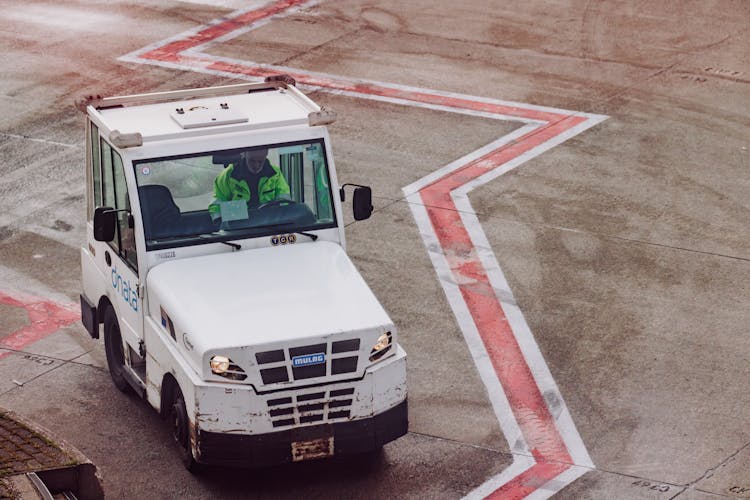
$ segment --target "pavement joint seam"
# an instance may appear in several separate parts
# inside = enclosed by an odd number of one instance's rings
[[[39,354],[27,351],[10,348],[11,347],[0,346],[0,350],[5,350],[17,354],[26,354],[41,357],[52,360],[57,361],[62,364],[57,366],[59,367],[65,364],[75,364],[75,365],[88,367],[105,372],[108,370],[88,363],[83,363],[76,360],[94,351],[96,349],[91,349],[82,353],[71,359],[67,360],[44,354]],[[30,379],[29,382],[34,379]],[[25,385],[28,382],[24,382]]]
[[[391,200],[391,202],[382,207],[373,210],[373,214],[375,214],[381,212],[390,207],[395,205],[400,202],[405,201],[405,197],[404,199],[395,199]],[[349,227],[356,223],[361,221],[357,221],[355,220],[347,224],[345,224],[345,227]]]
[[[750,257],[745,257],[701,250],[630,238],[610,234],[552,225],[498,217],[482,212],[474,212],[478,216],[483,216],[494,220],[536,228],[541,228],[593,236],[636,244],[656,247],[674,250],[741,261],[746,262],[750,262]],[[373,198],[383,199],[392,201],[390,203],[373,211],[373,213],[382,211],[400,202],[404,202],[410,205],[416,205],[441,210],[451,211],[459,213],[471,213],[464,210],[448,208],[409,201],[406,196],[398,199],[377,196],[373,196]]]
[[[724,498],[735,498],[734,496],[702,489],[689,487],[697,482],[696,481],[686,484],[678,484],[667,481],[652,478],[599,467],[593,468],[563,461],[549,460],[545,461],[552,463],[558,463],[570,466],[581,467],[611,475],[629,479],[647,481],[680,489],[670,500],[680,495],[689,489],[693,489],[700,492]],[[467,446],[477,449],[490,452],[509,457],[514,456],[530,457],[533,455],[511,451],[503,451],[498,449],[434,435],[415,431],[409,431],[409,434],[434,439],[440,441]],[[750,445],[750,443],[748,443],[721,464],[710,470],[714,470],[720,467]]]
[[[662,67],[658,65],[625,61],[587,55],[574,55],[547,50],[528,50],[542,56],[593,62],[599,63],[612,64],[649,70],[656,70]],[[482,47],[492,47],[492,48],[518,51],[518,47],[515,47],[492,43],[478,41],[474,41],[466,39],[445,37],[435,37],[445,41],[461,43]],[[403,33],[415,36],[425,36],[425,33],[420,33],[408,31],[400,31],[397,33]]]
[[[8,394],[13,391],[23,388],[23,386],[32,382],[43,376],[44,376],[56,370],[61,367],[65,366],[69,362],[62,362],[61,364],[54,366],[47,370],[33,377],[28,380],[23,382],[21,386],[18,385],[7,390],[1,393],[0,392],[0,397],[4,396]]]
[[[695,490],[704,491],[693,487],[705,479],[712,477],[716,471],[736,459],[739,454],[750,447],[750,442],[748,442],[717,465],[708,469],[703,475],[687,484],[684,491],[679,493],[671,498],[675,498],[685,491],[690,490]]]
[[[25,135],[15,134],[4,132],[0,132],[0,135],[11,138],[16,139],[20,139],[52,145],[60,146],[70,148],[76,148],[83,146],[80,144],[73,144],[65,143],[43,139],[36,138]]]
[[[739,497],[722,493],[718,493],[710,491],[699,489],[701,488],[697,488],[693,490],[704,494],[722,498],[741,498],[743,497]],[[678,493],[678,495],[684,492],[685,491]]]
[[[558,463],[563,465],[586,468],[592,471],[596,471],[615,476],[636,480],[642,480],[681,489],[676,496],[682,493],[688,489],[689,485],[683,484],[678,484],[645,476],[627,473],[599,467],[591,467],[570,462],[549,459],[544,462]],[[509,457],[516,456],[532,458],[532,454],[513,451],[504,451],[496,448],[474,444],[458,440],[421,432],[409,430],[409,434],[463,446],[468,446],[475,449],[489,452]],[[706,493],[719,496],[731,498],[731,496],[706,490],[701,490],[696,488],[696,490]]]

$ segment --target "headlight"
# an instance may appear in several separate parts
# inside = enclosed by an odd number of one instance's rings
[[[227,372],[229,368],[230,362],[229,358],[224,356],[216,355],[210,359],[210,365],[212,372],[216,374],[221,375]]]
[[[210,360],[210,366],[212,373],[213,373],[227,379],[241,381],[247,378],[246,372],[240,367],[234,363],[228,357],[220,355],[214,355]]]
[[[391,349],[392,345],[392,335],[390,331],[379,336],[376,343],[371,350],[369,360],[372,362],[380,359]]]

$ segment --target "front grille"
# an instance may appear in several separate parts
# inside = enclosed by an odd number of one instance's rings
[[[264,385],[294,381],[356,372],[359,359],[360,338],[355,338],[325,343],[321,343],[259,352],[255,354],[256,361],[259,366],[261,379]]]
[[[261,374],[264,384],[269,384],[273,383],[286,382],[288,381],[288,376],[286,368],[282,366],[282,367],[269,368],[261,370]]]
[[[275,398],[269,399],[267,403],[273,427],[275,428],[317,422],[329,422],[348,419],[351,413],[351,407],[353,400],[354,388],[347,388],[327,391],[318,391],[297,395],[293,397]]]
[[[350,357],[334,359],[332,361],[332,374],[348,373],[351,372],[356,371],[358,359],[355,355],[354,357]]]

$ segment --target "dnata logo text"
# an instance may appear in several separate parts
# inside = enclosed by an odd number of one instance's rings
[[[111,271],[111,279],[113,287],[127,304],[135,311],[138,312],[138,300],[137,289],[131,285],[128,279],[123,277],[118,271],[116,267],[113,267]]]
[[[325,363],[325,353],[316,353],[314,354],[296,356],[292,358],[292,366],[297,367],[315,365],[321,364]]]

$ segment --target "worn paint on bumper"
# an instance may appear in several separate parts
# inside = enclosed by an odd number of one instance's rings
[[[251,435],[224,434],[198,431],[199,462],[208,464],[230,466],[255,467],[293,462],[292,443],[323,438],[333,438],[334,455],[356,454],[374,450],[408,432],[408,412],[407,401],[405,400],[393,408],[370,418],[351,421],[295,428],[267,434]]]
[[[291,460],[291,442],[335,436],[335,454],[358,452],[374,449],[406,433],[408,425],[406,410],[406,353],[398,346],[395,355],[371,366],[360,379],[257,395],[252,386],[235,384],[204,384],[195,386],[195,407],[191,416],[191,431],[195,458],[204,463],[228,463],[238,465],[256,465],[282,463]],[[269,445],[271,450],[256,457],[253,452],[244,448],[265,449]],[[317,420],[303,420],[301,416],[316,413],[325,415]],[[276,415],[280,408],[296,408],[291,415]],[[303,411],[303,407],[310,404],[324,408],[317,411]],[[321,400],[307,400],[316,393],[325,394]],[[283,420],[292,417],[297,418],[293,424],[282,424]],[[346,416],[332,417],[343,409],[348,410]],[[351,401],[347,407],[335,406],[343,400]],[[277,407],[274,402],[280,400],[290,401]],[[347,390],[352,392],[347,395],[333,395]]]

